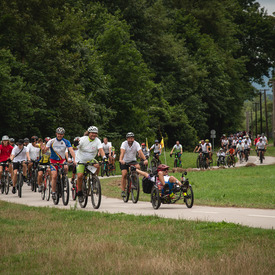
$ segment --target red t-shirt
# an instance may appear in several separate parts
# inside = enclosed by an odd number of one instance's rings
[[[0,162],[7,161],[7,160],[10,156],[13,149],[14,148],[10,145],[5,146],[1,144],[0,145]]]

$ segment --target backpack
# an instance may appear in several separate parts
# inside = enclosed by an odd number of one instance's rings
[[[143,191],[144,193],[151,194],[152,187],[154,186],[154,182],[153,182],[147,178],[145,177],[143,177],[142,182]]]

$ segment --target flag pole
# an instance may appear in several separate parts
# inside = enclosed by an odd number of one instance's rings
[[[166,166],[167,164],[167,163],[165,151],[164,139],[162,136],[161,145],[163,148],[164,155],[165,161]]]

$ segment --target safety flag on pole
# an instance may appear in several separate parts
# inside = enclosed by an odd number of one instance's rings
[[[164,139],[162,136],[162,139],[160,143],[162,150],[163,155],[164,153],[165,163],[166,165],[167,163],[166,156],[164,143]]]
[[[164,140],[162,136],[162,139],[160,143],[162,149],[164,149],[165,145],[164,147]]]
[[[148,145],[148,141],[146,137],[146,148],[147,152],[149,149]]]

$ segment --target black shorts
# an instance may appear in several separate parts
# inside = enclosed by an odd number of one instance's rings
[[[109,153],[105,153],[106,158],[109,158]]]
[[[39,163],[38,167],[38,171],[43,171],[47,168],[46,167],[50,165],[49,163]]]
[[[128,170],[130,166],[131,165],[135,165],[139,162],[135,161],[131,161],[133,162],[130,162],[126,164],[121,164],[120,162],[120,169],[123,170]]]
[[[13,165],[13,170],[18,170],[19,169],[19,165],[22,163],[18,162],[14,162]]]
[[[154,152],[154,157],[155,157],[160,154],[160,152],[156,152],[155,154]]]
[[[0,165],[1,166],[5,166],[7,164],[8,166],[9,162],[10,161],[2,161]]]
[[[201,153],[207,158],[209,158],[209,153]]]

